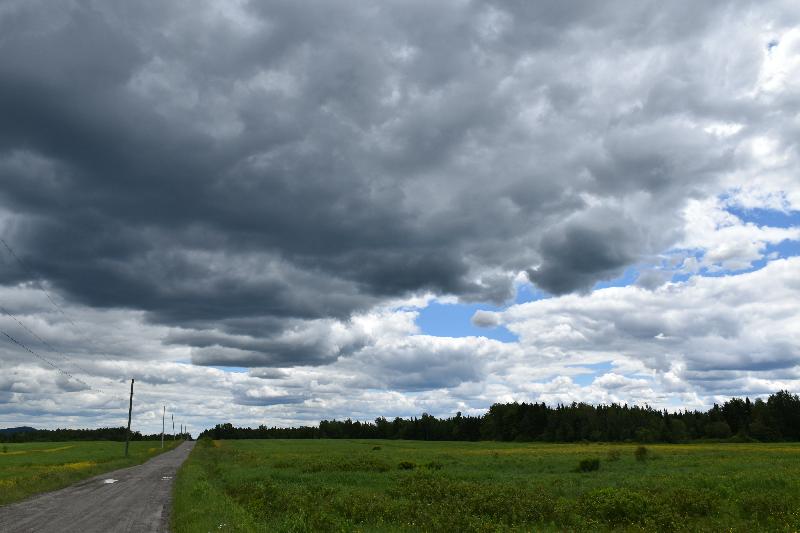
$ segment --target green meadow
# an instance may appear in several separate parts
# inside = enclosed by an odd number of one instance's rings
[[[252,440],[222,441],[200,440],[179,473],[175,484],[173,526],[176,532],[221,531],[254,532],[327,531],[605,531],[797,531],[800,527],[800,444],[713,444],[649,445],[643,449],[634,444],[573,444],[438,442],[388,440]]]
[[[124,458],[124,442],[100,441],[71,441],[60,442],[0,443],[0,505],[18,501],[37,493],[59,489],[91,476],[141,463],[162,452],[160,442],[148,441],[136,441],[130,443],[129,458]],[[178,442],[166,441],[164,451],[171,449]]]

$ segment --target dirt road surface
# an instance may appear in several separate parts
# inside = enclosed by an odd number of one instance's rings
[[[26,532],[47,533],[106,533],[127,532],[134,533],[168,532],[172,485],[177,471],[192,449],[194,442],[185,442],[175,449],[157,456],[143,464],[106,473],[60,490],[39,495],[25,501],[0,508],[0,533],[22,533]]]

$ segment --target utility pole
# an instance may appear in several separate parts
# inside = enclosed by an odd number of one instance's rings
[[[165,406],[163,406],[162,419],[162,424],[161,445],[162,450],[164,446],[164,442],[165,422]]]
[[[172,424],[172,432],[173,442],[175,439],[175,431],[174,418],[174,414],[171,414]]]
[[[129,412],[127,428],[125,446],[125,457],[129,456],[128,455],[129,444],[130,434],[131,418],[132,410],[132,403],[134,383],[134,379],[131,379],[131,385],[129,405]]]

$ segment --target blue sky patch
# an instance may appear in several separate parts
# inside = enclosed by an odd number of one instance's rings
[[[446,304],[433,301],[431,304],[420,310],[416,322],[424,334],[445,337],[457,337],[482,336],[504,342],[516,342],[518,337],[502,326],[490,328],[475,327],[470,320],[477,310],[501,311],[505,308],[484,303],[456,304]]]
[[[583,387],[591,384],[595,378],[608,372],[613,369],[613,364],[610,360],[597,363],[565,365],[571,367],[578,367],[582,369],[587,369],[587,372],[572,376],[573,382]]]
[[[792,211],[786,212],[778,210],[756,208],[750,209],[746,209],[736,206],[729,206],[725,210],[743,221],[755,224],[759,226],[764,226],[786,228],[800,225],[800,211]]]
[[[626,269],[622,275],[610,280],[599,281],[594,285],[592,290],[595,290],[612,287],[624,287],[633,284],[639,276],[639,269],[635,266],[631,266]]]

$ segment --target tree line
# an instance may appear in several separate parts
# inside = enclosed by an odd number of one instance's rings
[[[571,442],[582,441],[619,442],[624,441],[649,442],[682,442],[701,439],[724,439],[770,441],[800,441],[800,397],[781,390],[766,399],[733,398],[706,411],[690,410],[670,412],[646,406],[630,406],[626,404],[594,405],[584,403],[560,404],[552,407],[542,403],[496,403],[482,416],[465,416],[460,413],[448,418],[437,418],[424,412],[420,417],[387,419],[381,416],[374,421],[324,420],[317,425],[287,428],[261,426],[257,428],[235,427],[231,423],[220,424],[198,435],[215,439],[303,439],[334,438],[436,440],[470,440]]]
[[[125,441],[127,428],[123,427],[111,427],[92,429],[56,429],[52,430],[23,428],[26,431],[18,431],[11,433],[0,433],[0,442],[10,443],[37,442],[80,441],[94,441],[98,440]],[[132,431],[130,435],[130,441],[140,441],[161,440],[161,433],[153,434],[143,434],[137,431]],[[182,439],[189,438],[188,434],[176,435],[175,439]],[[172,434],[165,434],[165,439],[172,439]]]

